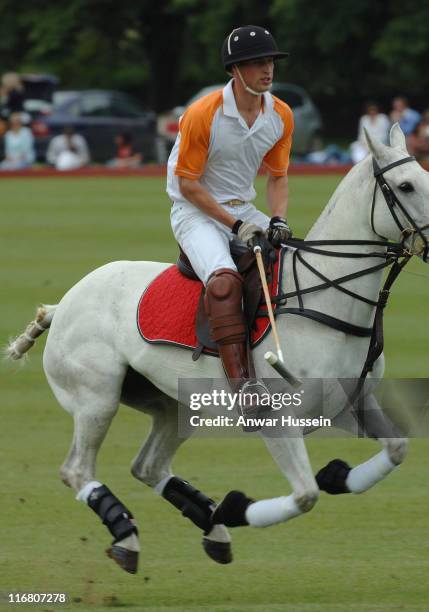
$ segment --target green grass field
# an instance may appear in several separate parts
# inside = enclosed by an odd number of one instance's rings
[[[128,467],[147,433],[148,419],[122,407],[100,452],[98,476],[131,508],[139,522],[142,552],[138,576],[127,575],[103,555],[111,539],[91,510],[73,499],[73,494],[59,481],[58,472],[73,435],[71,419],[57,404],[44,378],[40,360],[45,341],[41,339],[32,351],[28,365],[1,365],[0,375],[2,393],[0,431],[1,466],[0,591],[68,592],[69,604],[61,607],[46,604],[41,610],[67,609],[104,611],[113,608],[154,611],[277,612],[429,610],[429,574],[428,487],[429,443],[423,439],[412,440],[408,459],[396,473],[362,497],[322,495],[317,507],[308,515],[287,524],[264,530],[240,529],[233,531],[235,560],[230,566],[217,566],[202,551],[199,532],[173,508],[131,477]],[[169,226],[169,206],[162,179],[12,179],[1,181],[2,310],[0,334],[3,343],[28,323],[38,302],[57,303],[65,291],[91,269],[115,259],[175,260],[176,248]],[[287,494],[290,489],[259,440],[195,438],[178,452],[174,470],[217,500],[236,487],[257,498]],[[391,377],[427,377],[429,270],[418,260],[411,263],[396,285],[385,318],[387,375]],[[289,219],[296,235],[303,235],[324,206],[339,180],[335,177],[292,177]],[[308,447],[315,471],[337,455],[355,465],[379,450],[377,444],[367,440],[309,438]],[[263,194],[262,178],[257,189]]]

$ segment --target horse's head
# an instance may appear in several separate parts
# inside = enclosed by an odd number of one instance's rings
[[[402,242],[410,252],[419,256],[427,263],[429,258],[429,174],[407,152],[405,136],[397,122],[392,127],[390,133],[390,147],[383,144],[365,132],[367,143],[373,157],[374,173],[376,182],[371,212],[371,225],[374,232],[379,236],[386,239]]]

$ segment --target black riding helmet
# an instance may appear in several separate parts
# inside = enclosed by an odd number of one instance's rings
[[[228,71],[232,65],[243,61],[267,57],[271,57],[279,59],[287,57],[289,53],[279,51],[276,43],[273,37],[269,31],[262,27],[249,25],[240,27],[233,30],[226,38],[222,47],[222,58],[225,69]]]

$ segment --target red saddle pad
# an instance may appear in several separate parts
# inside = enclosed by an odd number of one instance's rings
[[[198,303],[202,288],[202,282],[188,279],[181,274],[176,265],[172,265],[155,278],[141,296],[137,311],[137,325],[142,338],[149,343],[168,344],[194,350],[198,345],[195,329],[195,320]],[[259,317],[252,332],[251,343],[253,347],[260,343],[270,330],[270,325],[268,317]],[[278,292],[281,266],[277,260],[274,269],[270,290],[272,296],[276,296]],[[203,351],[213,355],[218,354],[208,349]],[[266,306],[261,304],[261,310],[265,310]]]

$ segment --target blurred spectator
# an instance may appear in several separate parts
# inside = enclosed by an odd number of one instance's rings
[[[20,113],[12,113],[9,120],[10,127],[5,135],[5,158],[0,165],[1,170],[14,170],[26,168],[31,166],[35,160],[34,143],[33,135],[30,129],[22,125]]]
[[[0,107],[0,136],[5,134],[7,127],[7,121],[12,113],[22,112],[24,99],[23,94],[23,86],[20,78],[18,74],[10,72],[11,73],[6,73],[2,76],[0,90],[0,98],[1,102]]]
[[[56,136],[50,141],[46,155],[47,162],[52,165],[58,170],[62,171],[78,169],[88,164],[90,160],[89,149],[86,141],[83,136],[76,134],[72,126],[68,126],[63,129],[63,134]]]
[[[1,81],[1,96],[2,102],[1,109],[1,113],[4,118],[8,119],[11,114],[23,111],[24,96],[23,95],[23,86],[20,78],[18,74],[10,72],[3,75]]]
[[[6,118],[6,109],[5,105],[6,99],[6,93],[3,84],[0,84],[0,137],[4,136],[7,130],[8,126]]]
[[[407,146],[410,154],[415,156],[418,160],[429,160],[429,110],[426,110],[423,114],[421,122],[416,127],[412,134],[409,135],[407,139]]]
[[[115,142],[117,149],[116,157],[107,163],[108,167],[121,168],[133,168],[137,167],[141,164],[143,157],[141,153],[135,153],[132,143],[132,138],[131,134],[127,132],[123,132],[115,137]]]
[[[408,102],[407,98],[401,96],[393,99],[392,104],[392,109],[390,113],[390,118],[392,123],[399,122],[401,128],[406,136],[412,133],[421,119],[421,115],[417,111],[412,109],[408,106]]]
[[[322,150],[316,151],[310,153],[305,156],[299,161],[306,163],[319,164],[332,165],[341,164],[345,164],[350,163],[351,159],[349,154],[336,145],[332,144]]]
[[[368,132],[369,136],[375,138],[384,144],[388,144],[389,140],[390,121],[386,114],[380,112],[378,104],[374,102],[368,102],[365,107],[365,114],[359,119],[358,134],[358,139],[350,145],[350,153],[354,164],[358,163],[367,156],[369,152],[367,146],[364,132],[364,128]]]

